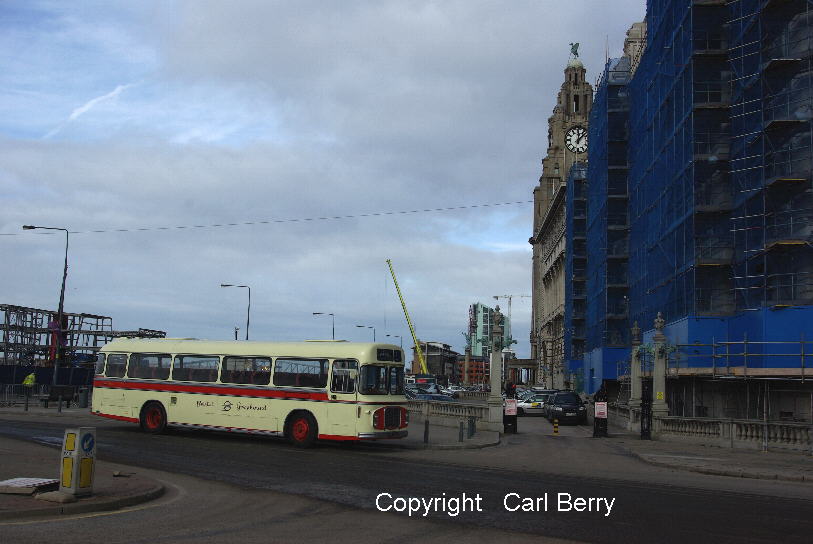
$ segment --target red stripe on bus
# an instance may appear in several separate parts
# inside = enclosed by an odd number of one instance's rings
[[[314,400],[328,400],[327,393],[298,392],[269,389],[248,389],[225,386],[184,385],[186,384],[138,382],[131,381],[123,382],[96,379],[93,386],[114,389],[126,389],[186,393],[209,394],[242,397],[288,398]]]
[[[319,434],[318,439],[322,440],[345,441],[357,441],[360,439],[356,436],[332,435]]]
[[[135,418],[127,417],[101,413],[97,412],[93,414],[95,415],[116,420],[117,420],[135,423],[139,423],[139,419]]]

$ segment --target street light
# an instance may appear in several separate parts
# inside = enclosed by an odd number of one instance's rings
[[[332,339],[335,340],[335,316],[333,313],[313,312],[312,313],[313,316],[322,315],[327,315],[331,316],[332,320]]]
[[[394,335],[386,334],[386,337],[392,337],[399,338],[400,340],[400,344],[402,350],[403,348],[403,341],[402,336],[398,335]]]
[[[249,286],[245,285],[241,285],[227,284],[221,283],[220,286],[223,287],[229,287],[248,288],[248,300],[247,317],[246,332],[246,336],[245,340],[248,341],[249,339],[250,310],[251,300],[251,290]]]
[[[62,327],[63,321],[64,297],[67,272],[68,268],[68,264],[69,230],[62,228],[36,226],[32,225],[22,225],[23,230],[32,230],[36,229],[47,230],[57,230],[65,232],[66,236],[66,240],[64,266],[57,316],[57,324],[58,328],[57,341],[58,343],[55,356],[54,367],[54,371],[52,379],[52,385],[56,385],[57,381],[58,369],[63,351],[63,331]]]
[[[377,341],[376,340],[376,338],[375,327],[371,326],[361,325],[355,325],[356,327],[361,328],[368,328],[373,330],[373,342]]]

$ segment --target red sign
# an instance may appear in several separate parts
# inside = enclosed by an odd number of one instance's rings
[[[608,416],[608,407],[607,409],[608,403],[606,402],[595,402],[595,417],[597,418],[606,419]]]

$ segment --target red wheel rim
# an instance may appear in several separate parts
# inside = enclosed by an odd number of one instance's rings
[[[304,441],[308,437],[309,431],[309,426],[308,422],[304,417],[299,419],[295,420],[292,426],[292,433],[295,440],[299,442]]]
[[[148,427],[152,429],[159,428],[162,423],[163,418],[160,409],[154,407],[148,409],[146,416],[146,422]]]

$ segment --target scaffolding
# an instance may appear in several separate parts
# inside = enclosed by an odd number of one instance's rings
[[[751,310],[763,307],[779,308],[813,304],[813,189],[811,176],[813,100],[813,11],[808,0],[765,1],[735,0],[730,2],[731,64],[733,69],[731,118],[732,122],[732,176],[735,210],[731,228],[736,242],[734,276],[737,310]]]
[[[751,341],[746,334],[740,341],[714,341],[710,343],[676,344],[668,357],[667,377],[700,376],[713,378],[730,377],[753,378],[776,378],[793,379],[802,382],[810,382],[813,377],[813,340],[806,340],[803,333],[797,341]]]
[[[707,0],[703,1],[649,0],[647,15],[647,46],[629,86],[631,99],[630,122],[630,165],[628,178],[630,194],[629,320],[651,324],[659,310],[668,322],[688,316],[727,316],[734,312],[731,270],[733,247],[730,225],[731,210],[729,162],[729,106],[731,99],[727,38],[725,28],[728,12],[724,1]]]
[[[628,296],[629,223],[627,174],[628,170],[629,112],[629,96],[627,87],[631,74],[630,58],[622,57],[608,61],[598,83],[589,125],[590,129],[591,154],[588,168],[587,237],[588,248],[587,277],[586,349],[590,351],[603,347],[625,347],[629,341]]]
[[[167,336],[165,332],[151,329],[140,329],[136,331],[113,331],[111,317],[83,313],[79,314],[63,312],[62,335],[57,321],[58,315],[56,311],[2,304],[0,308],[2,315],[2,345],[0,345],[0,355],[3,365],[52,366],[59,345],[66,352],[66,360],[73,362],[89,362],[99,349],[114,338],[121,336],[159,338]],[[58,337],[62,337],[61,344]]]
[[[586,284],[587,256],[587,196],[588,190],[587,167],[585,163],[577,162],[571,168],[566,186],[567,193],[566,202],[565,296],[564,315],[564,358],[569,376],[568,382],[574,382],[573,375],[581,369],[585,346],[585,322],[587,309],[586,302],[587,288]]]

